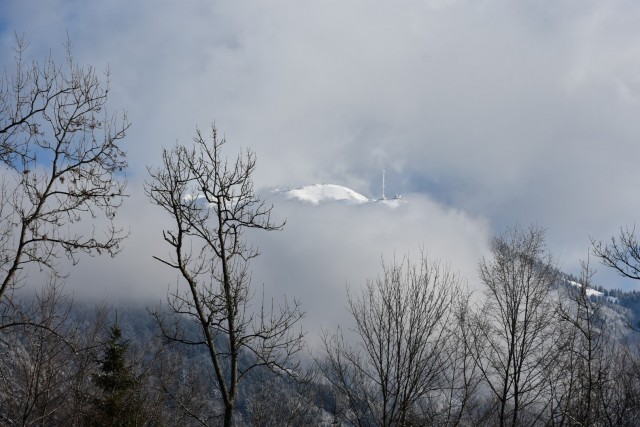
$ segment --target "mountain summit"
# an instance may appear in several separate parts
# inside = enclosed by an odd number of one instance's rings
[[[317,205],[324,202],[335,201],[343,201],[356,204],[366,203],[370,201],[368,198],[348,188],[343,186],[332,184],[316,184],[314,185],[304,186],[297,189],[291,190],[285,192],[287,198],[311,203]]]
[[[392,199],[370,199],[363,195],[355,191],[343,186],[334,184],[315,184],[305,186],[292,190],[280,191],[276,190],[275,192],[282,194],[289,200],[299,201],[318,205],[330,202],[340,202],[357,205],[362,204],[376,202],[380,202],[393,208],[397,207],[403,200],[398,196]]]

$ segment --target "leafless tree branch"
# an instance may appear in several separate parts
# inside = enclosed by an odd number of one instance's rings
[[[323,338],[327,358],[319,361],[322,371],[342,402],[341,417],[354,425],[377,425],[384,426],[423,423],[428,419],[433,420],[431,411],[435,408],[424,406],[430,397],[443,391],[449,386],[446,375],[451,366],[451,346],[454,329],[449,327],[454,318],[454,308],[463,293],[459,278],[439,263],[431,263],[423,256],[420,263],[414,264],[407,259],[387,265],[383,261],[381,277],[367,283],[359,296],[348,293],[348,307],[355,321],[356,346],[350,345],[340,329],[334,334],[324,333]]]
[[[99,79],[93,67],[77,65],[73,60],[70,43],[67,43],[67,62],[61,67],[50,57],[42,63],[25,61],[27,45],[22,37],[16,37],[16,70],[10,78],[7,73],[0,81],[0,207],[0,298],[20,280],[20,273],[29,263],[50,269],[59,276],[63,274],[58,265],[60,257],[65,256],[76,264],[79,253],[95,254],[106,253],[115,256],[126,233],[115,225],[114,218],[125,194],[123,172],[127,165],[120,143],[130,126],[125,113],[121,118],[106,111],[109,87]],[[107,225],[103,230],[80,231],[78,223],[84,219],[105,221]]]
[[[230,162],[221,154],[226,141],[218,137],[216,128],[212,125],[209,143],[198,129],[192,147],[178,146],[163,152],[161,168],[149,169],[150,179],[146,186],[146,192],[151,201],[168,213],[173,222],[173,228],[162,231],[164,240],[172,250],[167,257],[153,257],[179,272],[187,289],[170,293],[168,304],[174,315],[186,316],[196,321],[200,329],[200,338],[192,339],[161,325],[166,338],[188,344],[202,344],[207,348],[212,369],[225,406],[224,425],[232,425],[238,386],[243,376],[256,367],[265,366],[279,373],[295,371],[296,363],[294,357],[303,347],[303,332],[294,332],[293,327],[303,316],[299,303],[295,300],[278,308],[265,306],[264,298],[257,311],[251,308],[252,295],[248,262],[260,254],[257,249],[249,245],[244,235],[246,229],[280,230],[285,223],[274,223],[271,218],[272,206],[267,205],[254,192],[252,178],[256,163],[255,155],[249,150]],[[252,356],[254,361],[247,366],[239,364],[243,351]]]

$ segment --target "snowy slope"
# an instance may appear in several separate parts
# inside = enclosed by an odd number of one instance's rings
[[[370,199],[359,193],[344,186],[333,184],[316,184],[301,187],[293,190],[273,190],[272,193],[283,195],[286,199],[308,203],[315,205],[331,202],[340,202],[357,205],[368,203],[380,203],[392,208],[396,208],[406,201],[399,197],[391,199]],[[212,208],[212,203],[207,203],[205,196],[201,194],[187,194],[182,199],[184,203],[200,207],[208,206]]]
[[[592,296],[599,297],[603,297],[604,293],[591,288],[587,287],[586,292],[587,296],[591,297]],[[569,280],[568,283],[573,286],[580,288],[582,288],[583,285],[577,282]]]
[[[587,287],[586,292],[587,296],[591,297],[592,296],[596,296],[594,297],[600,298],[604,297],[604,293],[591,288]],[[605,300],[610,303],[619,303],[619,299],[616,297],[612,296],[608,295],[610,296],[606,296]],[[573,286],[580,288],[582,288],[583,285],[577,282],[569,280],[568,283]]]
[[[285,192],[287,198],[311,203],[317,205],[324,202],[337,201],[343,201],[356,204],[366,203],[370,201],[368,198],[348,188],[339,185],[331,184],[317,184],[313,185],[305,186]]]
[[[370,203],[382,204],[394,209],[407,202],[399,196],[388,199],[370,199],[363,195],[355,191],[343,186],[334,184],[316,184],[301,187],[293,190],[274,190],[274,193],[284,195],[286,199],[294,201],[299,201],[317,206],[325,203],[336,202],[340,202],[354,205],[358,205]]]

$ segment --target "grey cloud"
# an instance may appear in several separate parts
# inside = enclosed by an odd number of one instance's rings
[[[321,325],[328,329],[340,322],[347,325],[346,300],[346,285],[358,290],[368,279],[374,279],[380,271],[380,263],[383,258],[388,262],[408,256],[416,260],[422,248],[429,258],[447,264],[469,284],[470,289],[477,289],[476,273],[478,259],[485,253],[491,232],[486,221],[442,205],[423,195],[410,194],[406,196],[407,202],[394,209],[381,204],[369,203],[358,205],[339,203],[328,203],[317,206],[278,199],[274,200],[274,215],[287,216],[287,225],[282,232],[255,235],[254,240],[263,250],[263,255],[254,262],[253,269],[258,285],[263,279],[266,289],[273,295],[285,293],[290,297],[298,296],[308,314],[306,323],[312,330]]]
[[[430,259],[444,262],[466,282],[471,290],[478,289],[476,274],[478,260],[485,253],[491,232],[487,221],[441,204],[424,195],[405,194],[406,203],[394,209],[381,204],[369,203],[355,205],[340,202],[314,205],[289,200],[264,190],[265,199],[274,204],[273,216],[275,220],[287,219],[287,223],[282,231],[249,233],[246,238],[263,253],[251,265],[253,287],[255,291],[254,304],[259,304],[263,291],[268,304],[271,298],[277,303],[297,298],[307,313],[304,323],[312,346],[318,343],[320,328],[331,329],[339,324],[349,325],[350,319],[346,310],[346,286],[356,291],[369,279],[375,278],[380,270],[380,263],[383,258],[388,262],[408,256],[417,259],[422,248]],[[122,253],[116,259],[86,258],[73,269],[67,286],[77,297],[104,300],[127,299],[144,302],[152,306],[165,300],[167,289],[185,286],[176,273],[151,257],[167,255],[170,248],[162,242],[162,228],[171,225],[167,216],[156,207],[150,205],[137,190],[123,208],[120,222],[132,226],[131,235]]]
[[[428,226],[431,212],[459,212],[486,235],[507,225],[535,222],[549,229],[549,246],[568,270],[575,272],[578,257],[584,257],[590,236],[604,240],[622,225],[635,223],[640,208],[636,160],[640,154],[638,120],[640,107],[640,33],[637,29],[640,5],[628,1],[596,2],[557,1],[542,8],[536,1],[503,1],[313,2],[225,2],[199,1],[182,4],[114,1],[98,5],[64,1],[28,3],[17,1],[4,2],[1,11],[9,25],[0,37],[6,52],[14,29],[27,35],[34,53],[64,54],[59,46],[69,30],[78,61],[112,69],[112,108],[126,108],[134,125],[127,139],[131,163],[132,192],[140,194],[146,164],[157,164],[162,146],[189,142],[197,125],[204,129],[213,119],[229,141],[229,148],[250,147],[258,156],[257,186],[294,186],[325,182],[343,183],[369,196],[379,193],[380,169],[388,170],[391,193],[420,193],[402,215],[406,230]],[[382,213],[365,212],[362,219],[349,224],[355,234],[337,244],[308,243],[321,238],[298,223],[299,211],[295,207],[288,229],[269,238],[277,250],[267,250],[256,268],[269,277],[269,266],[280,265],[266,255],[281,251],[318,276],[321,269],[292,248],[340,254],[327,281],[340,283],[334,295],[342,294],[344,281],[370,276],[384,246],[403,235],[381,236]],[[130,215],[131,236],[122,282],[137,263],[157,274],[144,249],[158,219],[140,196],[140,216]],[[433,241],[444,246],[449,239],[432,239],[416,230],[396,245],[399,253]],[[330,219],[341,207],[307,213],[318,224],[327,223],[339,229],[349,222]],[[364,245],[369,253],[354,253],[354,273],[341,263]],[[460,254],[444,252],[441,257],[455,263]],[[291,273],[295,284],[303,281],[302,273]],[[377,244],[365,245],[356,239],[375,239]],[[280,276],[275,282],[292,287]],[[472,279],[476,266],[465,271]]]

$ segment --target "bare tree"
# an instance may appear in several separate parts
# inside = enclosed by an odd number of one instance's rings
[[[479,269],[482,282],[486,285],[486,300],[469,325],[471,342],[476,363],[483,376],[483,383],[488,389],[496,402],[488,410],[497,415],[495,423],[503,426],[532,425],[539,421],[549,404],[547,385],[548,377],[557,360],[556,333],[555,324],[557,317],[550,293],[556,283],[557,271],[545,247],[543,230],[533,225],[526,230],[512,228],[503,236],[495,238],[492,243],[492,258],[481,260]]]
[[[625,309],[616,304],[608,303],[602,298],[590,298],[588,291],[594,273],[587,261],[582,263],[582,271],[577,283],[559,288],[559,313],[563,331],[567,336],[563,357],[559,364],[558,376],[561,381],[557,402],[560,410],[556,422],[574,425],[628,426],[637,425],[640,418],[640,398],[637,367],[639,362],[637,347],[624,340],[623,336],[627,330]]]
[[[612,362],[608,370],[610,374],[609,381],[603,389],[600,405],[604,413],[602,425],[611,426],[635,426],[640,425],[640,359],[637,346],[634,348],[627,345],[619,345],[608,359]]]
[[[634,226],[632,229],[620,229],[620,233],[618,237],[612,237],[608,244],[591,239],[593,254],[598,257],[605,266],[612,268],[625,277],[637,280],[640,280],[640,245],[638,242]]]
[[[0,79],[0,345],[2,349],[0,373],[3,422],[22,425],[33,424],[44,425],[62,423],[75,425],[70,408],[79,408],[84,404],[81,397],[87,386],[83,380],[93,363],[89,350],[93,334],[87,330],[81,331],[70,316],[71,302],[65,297],[60,284],[66,273],[60,264],[63,256],[75,264],[80,253],[116,255],[125,234],[114,225],[115,214],[122,202],[125,186],[122,173],[126,165],[125,155],[119,145],[129,126],[126,116],[110,115],[106,110],[108,95],[109,73],[104,84],[91,66],[78,66],[73,59],[70,41],[66,43],[67,62],[60,66],[50,56],[42,62],[26,60],[27,44],[22,37],[15,36],[15,71],[5,70]],[[43,289],[32,298],[17,298],[16,290],[28,277],[32,283],[43,279]],[[88,227],[80,221],[95,223]]]
[[[353,425],[377,425],[381,426],[437,423],[437,399],[449,384],[446,374],[451,365],[450,348],[452,334],[448,324],[454,321],[454,306],[462,293],[460,279],[439,263],[431,263],[423,256],[419,264],[413,264],[408,259],[388,265],[383,263],[381,276],[364,287],[361,296],[348,295],[348,307],[355,321],[356,346],[352,346],[339,329],[335,335],[324,334],[326,358],[318,363],[335,390],[339,407],[338,416]]]
[[[164,239],[171,249],[169,257],[154,257],[180,273],[187,290],[179,288],[169,294],[169,309],[175,314],[193,319],[199,326],[198,336],[191,337],[169,328],[163,321],[159,322],[166,337],[183,343],[206,346],[217,386],[224,404],[224,426],[232,426],[239,382],[254,367],[265,366],[280,372],[295,372],[294,355],[303,348],[303,331],[295,331],[294,326],[303,315],[296,300],[277,308],[263,302],[256,307],[251,306],[253,291],[250,284],[249,261],[259,255],[259,251],[248,244],[244,234],[248,229],[279,230],[285,224],[271,222],[272,207],[265,204],[254,192],[252,178],[256,163],[254,154],[249,150],[230,164],[222,154],[225,139],[218,139],[216,127],[211,127],[211,143],[206,142],[198,129],[193,147],[176,146],[170,151],[164,150],[162,167],[149,170],[151,179],[146,186],[146,192],[151,201],[166,211],[173,221],[173,228],[163,231]],[[252,360],[245,365],[240,363],[243,351]]]
[[[286,376],[276,375],[264,369],[260,369],[253,372],[249,387],[245,391],[247,397],[244,403],[247,412],[248,424],[258,427],[280,426],[285,427],[307,425],[321,425],[321,412],[317,405],[318,393],[315,381],[301,381],[297,378],[293,379]]]
[[[603,405],[607,387],[611,387],[613,361],[605,318],[602,314],[603,306],[589,297],[588,292],[593,274],[587,260],[582,265],[582,270],[578,283],[566,285],[558,288],[559,296],[558,314],[562,324],[562,331],[566,334],[564,356],[559,362],[560,369],[556,378],[560,380],[560,386],[555,394],[559,422],[565,421],[571,424],[584,425],[606,425],[606,409]]]
[[[64,254],[75,264],[79,252],[91,254],[105,252],[113,255],[118,252],[124,233],[114,225],[115,214],[122,201],[125,187],[121,173],[126,166],[125,155],[119,145],[129,126],[126,115],[119,118],[106,112],[109,78],[104,85],[90,66],[81,67],[73,61],[70,43],[67,41],[67,63],[63,66],[58,66],[50,56],[42,64],[36,61],[28,63],[24,58],[27,45],[23,38],[17,37],[15,52],[16,70],[11,78],[6,70],[0,81],[0,226],[0,299],[25,276],[27,264],[37,264],[59,274],[59,258]],[[80,220],[103,220],[106,228],[79,229]]]
[[[72,313],[72,301],[58,284],[53,281],[33,296],[21,297],[13,295],[1,304],[0,345],[0,419],[3,425],[81,425],[80,419],[88,402],[92,387],[90,378],[95,369],[93,351],[98,345],[97,338],[105,313],[99,309],[92,317],[78,317],[78,313]]]
[[[477,414],[479,404],[479,389],[482,378],[473,356],[472,340],[470,336],[469,317],[472,316],[470,299],[472,295],[463,294],[457,299],[454,309],[454,317],[447,327],[451,332],[446,344],[449,357],[448,368],[445,372],[446,385],[443,389],[443,395],[440,400],[443,407],[439,419],[439,425],[458,425],[479,424]]]

